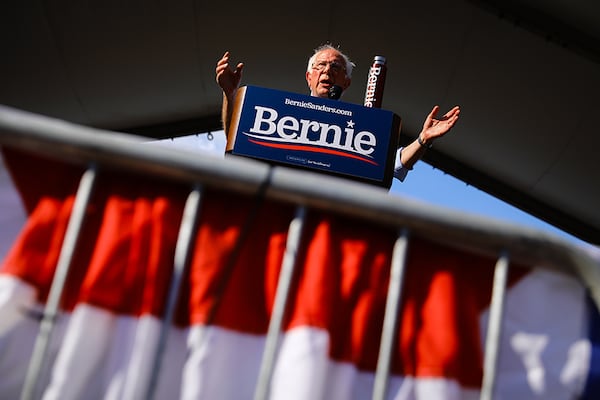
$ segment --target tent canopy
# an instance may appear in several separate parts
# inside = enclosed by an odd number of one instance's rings
[[[326,41],[340,46],[356,64],[352,85],[341,100],[363,104],[368,66],[375,55],[385,55],[388,67],[383,107],[401,116],[404,141],[418,136],[424,118],[436,103],[445,111],[456,104],[461,105],[461,119],[450,135],[438,141],[424,160],[454,176],[590,242],[600,244],[600,158],[596,155],[600,140],[595,116],[600,105],[600,3],[580,0],[449,1],[364,3],[356,1],[303,4],[275,1],[218,3],[194,1],[168,2],[44,2],[37,0],[6,4],[1,15],[0,103],[91,126],[164,137],[190,131],[219,130],[221,92],[214,79],[215,62],[229,49],[235,62],[245,62],[243,83],[307,94],[304,72],[313,49]]]

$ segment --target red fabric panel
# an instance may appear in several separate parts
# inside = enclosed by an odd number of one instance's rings
[[[100,171],[86,214],[80,241],[74,255],[62,304],[63,309],[70,310],[79,302],[85,302],[126,314],[160,313],[164,304],[165,289],[170,280],[176,240],[184,202],[189,190],[186,186],[164,182],[153,178],[111,170]],[[3,154],[24,202],[30,209],[30,216],[24,228],[4,261],[2,271],[18,276],[38,288],[40,301],[46,300],[57,262],[77,188],[83,172],[82,168],[26,153],[4,148]],[[30,178],[42,174],[44,179],[38,181]]]
[[[222,194],[213,196],[209,192],[204,203],[195,248],[195,252],[190,267],[189,323],[211,323],[237,330],[252,333],[265,333],[267,327],[286,241],[288,225],[293,215],[293,209],[289,206],[278,205],[270,202],[261,203],[256,199]],[[242,234],[248,223],[252,223],[252,228],[246,235]]]

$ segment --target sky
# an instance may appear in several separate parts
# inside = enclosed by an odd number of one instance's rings
[[[409,173],[404,182],[394,179],[389,194],[401,196],[474,214],[481,215],[530,227],[555,234],[574,244],[586,244],[585,242],[488,194],[451,176],[423,161],[419,161]],[[225,143],[225,136],[222,131],[212,132],[212,141],[208,135],[202,134],[161,141],[162,145],[181,146],[189,150],[206,151],[218,154],[223,154]]]
[[[425,162],[419,161],[414,167],[403,183],[394,179],[390,192],[403,196],[470,213],[478,214],[535,228],[555,234],[573,243],[587,243],[521,210],[451,176]]]

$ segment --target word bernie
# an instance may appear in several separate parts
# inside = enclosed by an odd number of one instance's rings
[[[280,119],[276,109],[262,106],[254,106],[256,113],[253,126],[246,135],[267,141],[306,144],[331,148],[367,156],[374,152],[377,143],[376,137],[372,132],[366,131],[355,132],[353,120],[347,121],[347,127],[343,128],[337,125],[303,119],[298,119],[292,116],[282,116]]]

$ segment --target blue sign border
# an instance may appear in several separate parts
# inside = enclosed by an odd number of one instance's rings
[[[390,111],[343,102],[253,86],[243,86],[238,92],[230,129],[234,129],[235,137],[232,149],[233,154],[267,161],[271,163],[312,170],[390,188],[392,180],[395,154],[399,143],[400,118]]]

